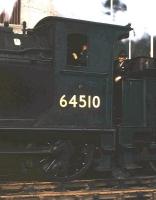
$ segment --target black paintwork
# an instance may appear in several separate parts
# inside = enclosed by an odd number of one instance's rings
[[[119,39],[127,37],[131,28],[128,26],[121,26],[55,17],[48,17],[43,19],[31,30],[25,30],[23,34],[14,34],[10,27],[0,27],[0,131],[1,136],[7,135],[10,138],[10,133],[23,135],[24,138],[31,133],[33,140],[42,140],[43,134],[48,134],[52,138],[61,135],[61,137],[74,135],[74,137],[79,138],[86,134],[85,141],[92,141],[96,138],[95,144],[104,150],[108,159],[106,168],[103,156],[99,159],[100,169],[111,168],[114,155],[123,151],[123,149],[135,148],[136,140],[143,141],[145,132],[151,136],[147,143],[155,143],[156,115],[156,97],[155,93],[156,85],[155,72],[156,70],[155,59],[142,57],[134,59],[128,61],[122,74],[123,78],[120,87],[120,97],[121,103],[120,124],[116,124],[114,108],[120,106],[115,104],[113,95],[118,95],[113,91],[114,77],[113,70],[115,46]],[[88,47],[86,61],[80,64],[77,60],[70,62],[68,53],[73,49],[72,44],[67,40],[71,36],[74,38],[82,38],[82,42],[78,40],[72,43],[77,47],[74,49],[79,51],[80,44],[87,42]],[[124,151],[123,157],[119,156],[118,164],[126,167],[128,162],[133,163],[135,159],[133,151],[129,154]],[[95,98],[95,106],[91,105],[89,107],[88,98]],[[61,97],[67,101],[67,106],[60,106]],[[16,45],[13,39],[18,39],[21,43]],[[72,98],[76,98],[76,103],[74,107]],[[76,37],[72,36],[77,33]]]

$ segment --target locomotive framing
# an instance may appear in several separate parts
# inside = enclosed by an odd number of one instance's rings
[[[20,157],[20,163],[24,172],[34,169],[53,179],[73,179],[83,175],[91,165],[97,172],[112,171],[117,168],[126,169],[141,167],[142,161],[147,161],[154,170],[156,169],[155,149],[156,145],[155,131],[156,113],[156,107],[155,103],[156,97],[154,91],[156,87],[155,72],[156,69],[155,60],[150,58],[138,58],[130,60],[127,65],[128,70],[122,82],[122,121],[119,125],[113,122],[114,113],[113,109],[114,105],[113,98],[113,75],[115,44],[120,39],[128,37],[131,26],[120,26],[86,21],[56,17],[46,17],[40,21],[32,30],[24,29],[22,34],[15,34],[9,26],[0,27],[0,106],[0,155],[11,155]],[[148,153],[143,155],[145,148]]]

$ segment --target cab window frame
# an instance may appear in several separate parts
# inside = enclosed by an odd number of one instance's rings
[[[86,34],[78,33],[71,33],[67,35],[67,60],[66,62],[67,66],[78,67],[86,67],[88,64],[88,36]]]

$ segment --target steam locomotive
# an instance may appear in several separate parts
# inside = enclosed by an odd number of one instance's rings
[[[14,33],[12,29],[5,23],[4,27],[0,27],[0,154],[1,166],[3,166],[4,160],[8,162],[17,161],[21,170],[28,173],[32,170],[45,176],[51,179],[60,180],[65,180],[74,179],[82,176],[91,168],[96,171],[103,173],[109,171],[113,171],[118,168],[126,170],[140,168],[144,167],[144,163],[148,164],[156,172],[156,66],[155,59],[146,57],[138,57],[128,61],[126,73],[122,80],[121,95],[121,103],[119,106],[114,100],[115,91],[114,93],[113,69],[115,53],[118,49],[119,40],[128,37],[131,26],[123,26],[50,16],[39,21],[33,29],[27,29],[24,22],[23,30],[23,34]],[[119,107],[122,111],[120,116],[120,123],[116,123],[114,107]],[[79,59],[81,54],[81,48],[84,44],[88,47],[83,60]]]

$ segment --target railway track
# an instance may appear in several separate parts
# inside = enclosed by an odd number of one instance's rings
[[[67,182],[41,182],[37,181],[23,182],[6,182],[0,183],[0,200],[19,200],[23,199],[36,200],[40,199],[45,200],[53,200],[57,199],[66,200],[142,200],[147,199],[152,200],[156,200],[156,177],[150,176],[148,177],[142,177],[130,179],[120,180],[107,179],[95,180],[83,180]]]

